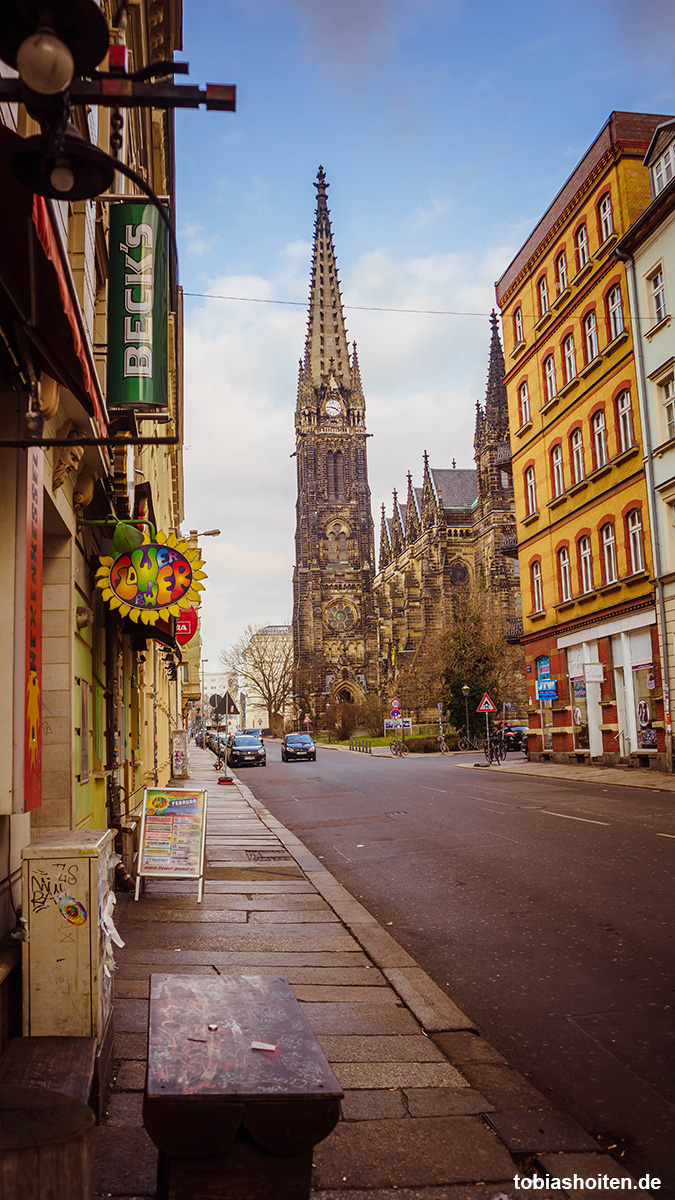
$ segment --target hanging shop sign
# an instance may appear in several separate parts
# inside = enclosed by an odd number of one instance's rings
[[[127,616],[133,621],[153,625],[159,618],[178,617],[194,603],[205,586],[200,581],[207,577],[201,569],[203,564],[198,551],[190,547],[186,541],[158,531],[155,542],[147,541],[135,549],[125,551],[116,557],[100,556],[96,584],[102,591],[103,599],[122,616]]]
[[[168,234],[160,215],[153,205],[141,203],[122,203],[111,206],[110,225],[109,314],[108,337],[108,407],[166,410],[168,404]]]
[[[198,624],[198,616],[196,611],[192,605],[186,608],[177,619],[176,626],[176,641],[182,646],[187,644],[192,638],[197,630]]]

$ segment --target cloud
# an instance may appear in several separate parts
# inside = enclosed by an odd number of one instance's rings
[[[296,485],[294,423],[298,362],[304,347],[306,320],[305,308],[208,299],[186,313],[186,527],[205,529],[218,525],[222,537],[204,542],[208,582],[204,605],[205,652],[210,660],[232,643],[247,624],[288,621],[292,606]],[[480,253],[434,254],[405,260],[386,248],[366,253],[342,272],[345,304],[386,308],[439,309],[487,315],[452,317],[346,309],[350,337],[357,340],[367,406],[369,465],[377,549],[380,503],[390,506],[393,486],[405,493],[407,470],[420,482],[423,450],[428,450],[434,467],[471,466],[475,401],[484,395],[490,337],[488,314],[493,304],[493,281],[514,253],[511,245]],[[208,290],[214,294],[290,300],[307,293],[311,246],[296,240],[284,246],[270,275],[226,276],[210,280]]]

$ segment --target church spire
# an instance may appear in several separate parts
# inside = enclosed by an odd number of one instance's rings
[[[351,387],[350,360],[329,210],[327,204],[327,184],[324,170],[320,165],[315,184],[317,195],[308,324],[305,354],[305,361],[310,365],[312,386],[318,387],[333,380],[336,384]]]
[[[497,315],[494,308],[491,314],[491,338],[489,364],[485,403],[485,416],[497,433],[508,429],[508,407],[505,380],[505,368],[504,357],[498,327]]]

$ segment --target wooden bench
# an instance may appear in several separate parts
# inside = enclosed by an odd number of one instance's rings
[[[191,1200],[197,1194],[204,1200],[254,1200],[273,1196],[277,1200],[305,1200],[309,1195],[313,1146],[329,1134],[338,1121],[342,1091],[286,980],[277,976],[193,976],[151,975],[148,1069],[143,1112],[145,1127],[159,1151],[157,1200]]]
[[[11,1038],[0,1060],[0,1086],[22,1085],[34,1087],[42,1087],[65,1094],[82,1103],[91,1106],[97,1044],[95,1037],[56,1036],[28,1036]]]

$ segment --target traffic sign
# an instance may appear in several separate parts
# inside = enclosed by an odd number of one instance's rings
[[[307,713],[303,719],[303,723],[308,724],[312,723],[311,722],[311,717]]]
[[[485,693],[477,707],[477,712],[493,713],[497,711],[496,707],[487,693]]]
[[[400,709],[401,706],[399,698],[395,698],[390,701],[390,705],[391,709]]]

